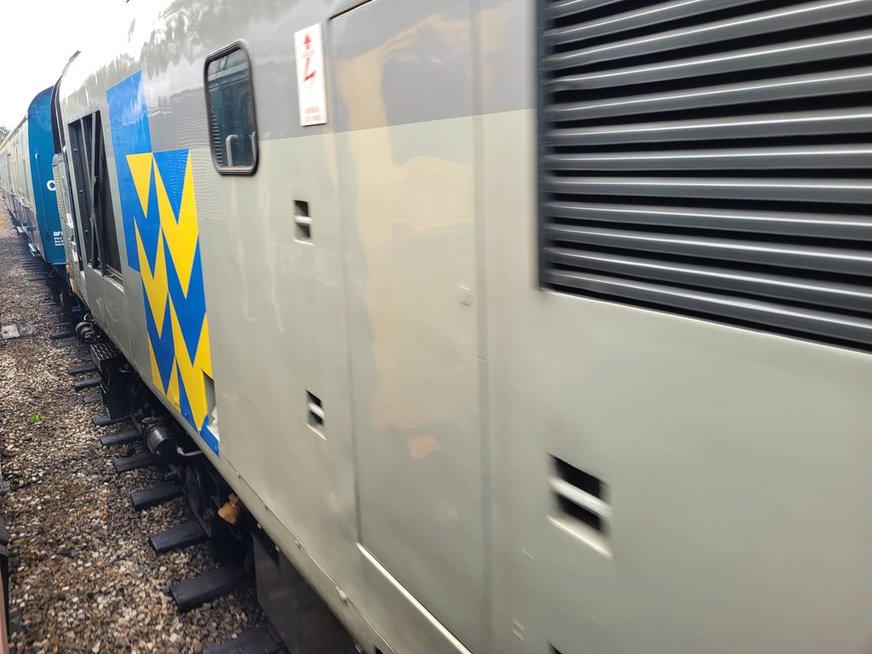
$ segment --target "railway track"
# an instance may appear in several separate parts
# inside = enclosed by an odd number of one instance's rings
[[[187,506],[181,481],[170,476],[145,449],[138,426],[130,420],[107,420],[92,349],[75,334],[75,320],[54,302],[43,282],[44,270],[36,263],[4,214],[0,220],[0,322],[12,327],[0,350],[0,453],[3,475],[10,488],[1,500],[11,533],[12,568],[10,596],[11,652],[119,652],[281,651],[263,636],[264,619],[242,561],[221,561]],[[247,632],[248,645],[234,638]]]

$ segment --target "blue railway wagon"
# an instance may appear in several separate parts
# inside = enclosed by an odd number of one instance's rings
[[[66,263],[52,168],[54,149],[51,122],[51,86],[38,94],[31,102],[25,117],[3,144],[0,154],[4,161],[1,182],[6,196],[7,205],[16,221],[26,233],[33,253],[43,259],[49,265],[62,268]]]

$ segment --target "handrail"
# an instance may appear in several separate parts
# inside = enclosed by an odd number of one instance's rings
[[[232,142],[238,138],[238,134],[229,134],[225,139],[225,154],[226,152],[227,165],[231,167],[234,165],[233,160],[232,147]]]

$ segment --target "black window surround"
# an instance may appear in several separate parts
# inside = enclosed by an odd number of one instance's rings
[[[253,175],[257,170],[259,154],[257,134],[256,109],[250,56],[246,43],[237,41],[206,57],[204,68],[204,84],[209,124],[209,141],[216,170],[223,175]]]
[[[80,253],[80,258],[85,258],[91,268],[122,284],[122,264],[116,229],[110,178],[108,171],[100,111],[96,111],[68,124],[71,156],[77,190],[74,204],[74,214],[81,233],[81,240],[84,244],[84,253]]]

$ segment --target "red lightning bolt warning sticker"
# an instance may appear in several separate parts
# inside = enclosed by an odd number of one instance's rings
[[[323,44],[321,28],[321,24],[317,24],[294,33],[298,97],[299,99],[300,124],[304,126],[322,124],[327,123],[326,96],[326,87],[324,69]]]

